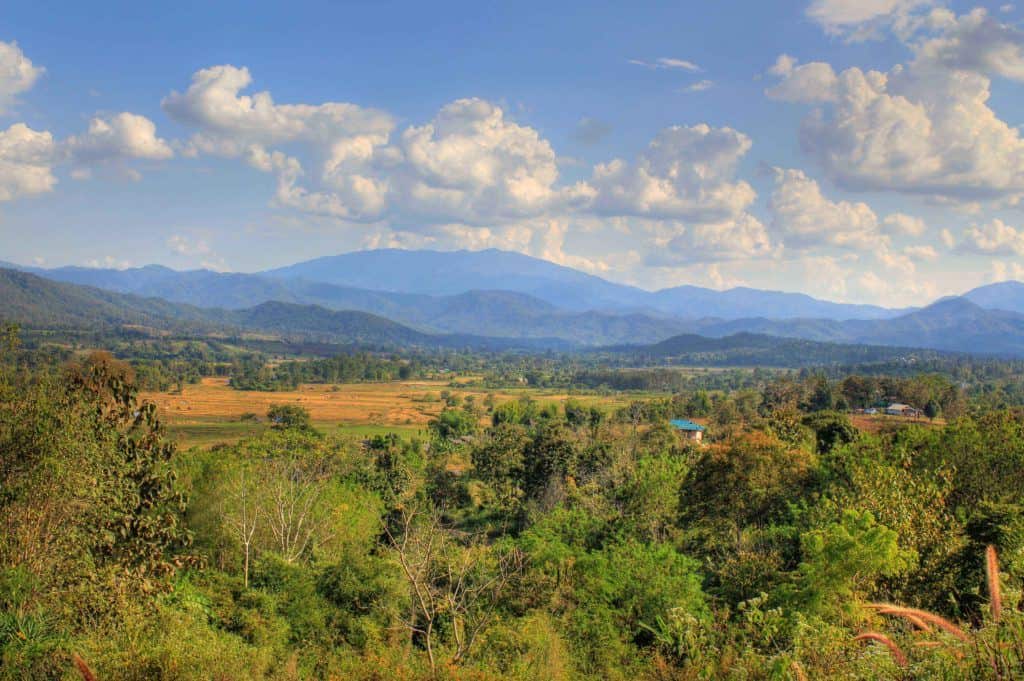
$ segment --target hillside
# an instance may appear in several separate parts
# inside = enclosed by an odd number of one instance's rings
[[[208,333],[215,328],[208,313],[200,309],[156,299],[115,293],[91,287],[55,282],[27,273],[0,268],[0,318],[35,328],[66,328],[89,329],[116,327],[127,325],[142,325],[166,330],[187,328]]]
[[[273,302],[238,310],[203,308],[158,299],[111,292],[91,287],[51,281],[29,273],[0,268],[0,320],[15,322],[27,328],[103,332],[115,332],[127,327],[144,327],[156,331],[198,336],[255,333],[273,338],[378,347],[468,348],[487,350],[530,349],[568,349],[571,345],[557,339],[545,338],[534,339],[492,338],[460,334],[427,334],[376,315],[357,311],[334,311],[313,305]]]
[[[713,338],[694,334],[682,334],[653,345],[643,346],[622,346],[608,349],[613,353],[631,358],[636,363],[662,363],[698,366],[751,366],[800,367],[870,363],[899,360],[910,361],[934,358],[943,354],[932,350],[862,344],[831,343],[750,333],[739,333],[729,336]]]
[[[324,257],[264,272],[268,276],[289,279],[302,279],[375,290],[436,295],[452,295],[474,290],[504,290],[532,295],[559,307],[580,311],[607,308],[642,307],[646,292],[637,288],[613,283],[592,275],[523,254],[493,249],[478,251],[447,251],[380,249]]]
[[[333,311],[312,305],[300,305],[278,302],[267,302],[251,308],[225,312],[224,317],[237,327],[273,333],[285,338],[300,336],[316,341],[345,342],[360,344],[405,346],[438,345],[437,338],[381,317],[358,311]]]
[[[608,282],[597,277],[528,256],[496,250],[444,252],[387,249],[327,257],[260,274],[224,273],[201,270],[178,272],[158,265],[119,271],[70,267],[31,271],[50,279],[108,289],[107,296],[92,294],[88,304],[68,305],[68,316],[85,322],[147,324],[150,317],[218,324],[226,324],[232,315],[208,316],[202,309],[248,310],[272,302],[374,315],[425,336],[464,336],[474,342],[482,338],[518,339],[520,346],[593,346],[653,344],[685,332],[714,338],[749,333],[826,342],[912,347],[1015,356],[1024,355],[1024,283],[1006,282],[974,289],[960,298],[947,298],[921,309],[900,310],[832,303],[801,294],[740,288],[718,291],[685,285],[652,293]],[[141,306],[137,299],[114,301],[109,291],[162,300]],[[42,320],[49,306],[42,302],[34,314]],[[393,290],[362,288],[383,282]],[[351,318],[352,328],[360,328],[359,320]],[[17,294],[7,305],[17,306]],[[59,305],[50,315],[61,316]]]
[[[721,337],[743,332],[827,342],[927,348],[981,354],[1024,356],[1024,315],[1000,310],[987,310],[963,298],[947,298],[921,309],[888,320],[852,320],[840,321],[813,319],[771,320],[762,318],[735,320],[701,320],[691,325],[690,332],[708,336]]]
[[[663,313],[686,319],[696,319],[710,316],[728,319],[752,317],[764,317],[776,319],[804,318],[845,319],[880,319],[891,318],[907,312],[907,310],[889,309],[873,305],[842,304],[816,299],[806,294],[763,290],[741,287],[721,291],[693,286],[679,286],[658,291],[652,294],[651,306]]]
[[[242,309],[273,301],[318,306],[334,310],[351,310],[371,313],[414,327],[422,332],[517,338],[556,338],[575,343],[595,345],[628,342],[655,342],[682,330],[679,322],[649,315],[569,311],[527,294],[510,291],[478,290],[442,296],[377,291],[299,279],[280,279],[251,274],[223,273],[201,270],[178,272],[165,268],[151,266],[124,270],[95,270],[83,268],[34,269],[32,273],[60,281],[87,285],[202,307]]]
[[[983,308],[1005,310],[1024,314],[1024,283],[1016,281],[1005,281],[976,288],[964,293],[962,297]]]

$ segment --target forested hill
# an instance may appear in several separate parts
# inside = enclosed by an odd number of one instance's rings
[[[1024,286],[1014,281],[990,285],[916,309],[902,310],[832,303],[801,294],[738,288],[720,292],[688,285],[654,292],[619,285],[558,265],[519,254],[498,251],[452,252],[381,250],[327,257],[277,270],[253,274],[172,270],[158,265],[123,270],[67,267],[53,269],[17,268],[49,279],[205,308],[245,310],[270,301],[376,315],[429,335],[464,334],[468,337],[518,338],[521,345],[543,345],[545,337],[561,339],[563,345],[653,344],[683,332],[717,337],[746,332],[835,343],[926,347],[952,351],[1024,356]]]
[[[842,321],[819,319],[774,320],[763,318],[732,320],[728,321],[709,319],[695,322],[688,331],[705,336],[722,337],[743,332],[826,342],[904,347],[911,346],[956,352],[1024,357],[1024,315],[999,309],[986,309],[964,298],[953,297],[941,300],[929,306],[892,319],[878,320],[850,320]]]
[[[28,328],[107,331],[129,327],[194,336],[256,334],[273,338],[381,348],[417,347],[484,350],[567,351],[581,348],[557,336],[553,321],[539,325],[551,335],[520,338],[496,335],[428,333],[371,313],[284,302],[269,302],[243,309],[205,308],[53,281],[24,272],[0,269],[0,319],[17,322]],[[983,310],[963,299],[953,299],[894,320],[827,322],[823,339],[801,339],[782,336],[803,335],[800,320],[765,322],[765,333],[738,332],[720,333],[730,325],[702,328],[700,334],[677,335],[652,345],[611,346],[597,352],[617,356],[624,361],[670,363],[711,366],[728,365],[803,366],[885,361],[906,357],[936,357],[936,351],[911,350],[906,339],[920,338],[921,344],[953,351],[971,350],[1017,354],[1024,351],[1024,316],[1008,312]],[[650,337],[656,331],[644,325],[648,318],[624,316],[616,321],[611,335],[622,336],[636,328],[638,338]],[[474,303],[482,319],[494,313],[487,302],[522,305],[524,301],[508,301],[504,292],[492,296],[481,292]],[[592,322],[602,327],[612,322],[600,316]],[[505,328],[495,322],[490,328]]]
[[[209,311],[187,305],[172,303],[160,299],[121,294],[90,287],[56,282],[23,272],[0,268],[0,318],[34,328],[83,329],[101,329],[131,325],[146,326],[164,330],[189,330],[206,333],[216,330],[220,325],[211,323]]]
[[[561,308],[533,295],[515,291],[486,289],[494,280],[482,278],[478,287],[460,293],[441,295],[382,291],[300,279],[284,279],[254,274],[224,273],[201,270],[178,272],[158,265],[124,270],[68,267],[49,270],[21,269],[49,279],[206,308],[246,309],[271,301],[318,306],[332,310],[369,312],[428,333],[517,338],[555,338],[586,345],[602,345],[627,342],[654,343],[684,330],[683,322],[650,314],[577,311]]]
[[[911,362],[928,360],[953,354],[933,350],[902,347],[824,342],[749,333],[738,333],[729,336],[714,338],[691,334],[682,334],[653,345],[643,346],[621,346],[606,348],[603,352],[618,356],[628,362],[640,364],[671,364],[701,366],[760,366],[793,367],[858,364],[896,361]]]

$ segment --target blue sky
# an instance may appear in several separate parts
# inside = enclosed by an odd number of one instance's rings
[[[782,3],[729,0],[712,3],[289,3],[176,3],[161,10],[152,3],[8,7],[0,31],[0,259],[29,264],[135,266],[155,262],[177,267],[253,271],[321,255],[373,247],[508,248],[650,288],[689,283],[720,288],[738,285],[801,291],[832,299],[899,305],[918,303],[994,280],[1024,277],[1024,142],[1020,137],[1024,48],[1019,9],[1012,4],[907,0],[808,0]]]

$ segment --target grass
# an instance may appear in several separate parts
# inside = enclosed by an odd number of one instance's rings
[[[206,448],[222,442],[232,443],[251,436],[258,434],[268,427],[265,423],[212,420],[207,421],[184,423],[168,423],[168,435],[183,448],[194,446]]]
[[[226,421],[215,418],[200,421],[170,423],[167,428],[169,436],[183,448],[194,447],[207,448],[220,443],[233,443],[245,438],[257,435],[270,427],[266,422],[238,421]],[[397,433],[404,437],[409,437],[426,434],[426,426],[398,424],[350,424],[320,421],[313,421],[314,428],[325,434],[346,434],[364,438],[391,433]]]

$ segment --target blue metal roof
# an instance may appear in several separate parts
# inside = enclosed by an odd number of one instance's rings
[[[684,419],[674,419],[670,421],[671,425],[680,430],[689,431],[704,431],[705,427],[691,421]]]

